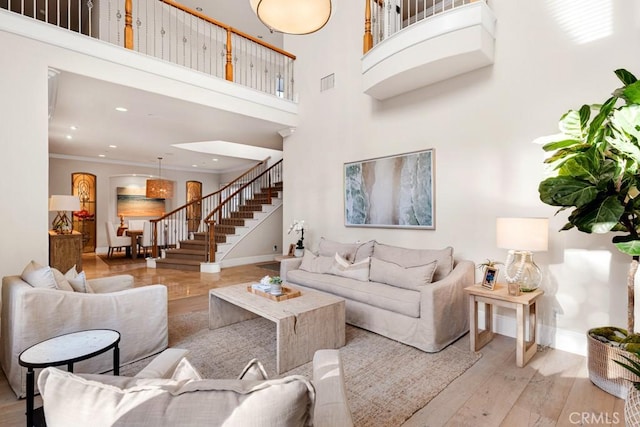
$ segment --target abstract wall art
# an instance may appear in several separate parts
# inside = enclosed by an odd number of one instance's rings
[[[145,194],[145,187],[117,187],[117,215],[127,217],[157,217],[162,216],[165,212],[165,199],[147,198]]]
[[[344,164],[344,206],[346,226],[367,227],[416,228],[435,229],[434,206],[434,149],[348,163]]]

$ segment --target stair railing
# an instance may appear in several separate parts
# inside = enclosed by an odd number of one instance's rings
[[[239,187],[250,181],[265,170],[267,159],[260,162],[219,190],[183,205],[164,215],[158,218],[150,220],[152,233],[151,246],[152,244],[152,256],[157,259],[161,249],[175,248],[179,246],[180,241],[192,239],[193,230],[189,230],[189,224],[194,224],[193,212],[200,212],[199,218],[203,218],[215,210],[218,205],[223,201],[230,192],[232,188]],[[204,221],[201,221],[196,232],[206,232],[207,230]]]
[[[487,1],[485,0],[365,0],[365,24],[363,46],[363,53],[366,54],[372,47],[407,27],[430,17],[476,1]]]
[[[207,229],[208,246],[209,251],[207,257],[207,262],[215,262],[216,243],[215,238],[215,229],[216,223],[220,225],[222,218],[230,218],[235,213],[241,214],[243,212],[242,208],[247,206],[245,202],[262,191],[266,191],[267,204],[271,203],[273,195],[273,187],[274,183],[282,182],[282,159],[269,168],[256,175],[249,181],[241,185],[232,192],[204,219]],[[252,212],[250,209],[245,212]]]

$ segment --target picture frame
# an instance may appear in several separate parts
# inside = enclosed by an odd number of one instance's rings
[[[288,256],[294,256],[295,247],[296,245],[292,243],[289,247]]]
[[[435,229],[435,199],[434,195],[435,157],[434,148],[419,151],[346,163],[344,165],[344,207],[345,227],[405,228],[418,229]]]
[[[483,282],[482,280],[481,286],[490,290],[494,290],[495,284],[496,284],[499,272],[498,268],[487,266],[484,271]]]

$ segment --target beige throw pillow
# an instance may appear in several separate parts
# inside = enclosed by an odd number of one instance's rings
[[[254,358],[247,365],[240,374],[238,378],[240,380],[249,380],[260,381],[267,380],[268,376],[262,364],[258,360]]]
[[[376,243],[374,246],[374,251],[372,257],[397,264],[403,267],[412,267],[425,265],[437,260],[437,267],[433,278],[433,282],[441,280],[451,273],[453,266],[453,247],[448,247],[439,250],[423,249],[411,249]]]
[[[328,240],[322,237],[320,241],[318,251],[318,255],[323,256],[333,257],[336,253],[340,255],[340,257],[352,263],[355,259],[356,252],[358,248],[359,244],[353,243],[342,243]]]
[[[24,281],[34,288],[39,288],[58,289],[54,275],[50,267],[41,265],[32,260],[24,269],[21,275],[22,280]]]
[[[305,250],[303,258],[299,269],[305,271],[309,272],[314,273],[324,274],[329,272],[333,263],[334,256],[326,256],[314,255],[310,250]]]
[[[74,292],[73,288],[70,284],[68,280],[62,272],[55,268],[52,268],[53,275],[57,285],[57,288],[61,290],[66,291]]]
[[[68,279],[71,286],[75,292],[88,293],[94,293],[87,281],[86,276],[84,271],[82,271],[74,278]]]
[[[329,274],[353,279],[366,282],[369,282],[369,271],[370,257],[353,264],[349,263],[346,259],[342,258],[337,252],[334,257],[334,261],[329,272]]]
[[[436,260],[430,263],[422,266],[410,267],[403,267],[397,264],[381,260],[376,258],[371,258],[370,281],[388,284],[393,286],[411,290],[420,290],[421,287],[432,282],[432,280],[437,264]]]

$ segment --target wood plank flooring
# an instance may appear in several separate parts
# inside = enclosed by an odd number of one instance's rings
[[[600,390],[589,381],[584,357],[548,348],[539,351],[523,369],[515,367],[515,339],[498,335],[481,350],[482,358],[405,423],[404,427],[466,426],[472,427],[493,426],[515,427],[524,426],[624,426],[623,406],[625,402]],[[166,284],[169,292],[169,323],[174,315],[208,309],[208,289],[255,280],[275,272],[256,265],[227,268],[216,274],[156,269],[147,269],[144,264],[137,263],[109,266],[97,257],[87,253],[83,258],[84,270],[89,278],[102,277],[117,274],[132,274],[135,279],[135,287],[158,283]],[[25,426],[25,400],[17,400],[0,370],[0,426]],[[452,345],[465,349],[469,349],[469,337],[467,335]],[[40,405],[39,396],[36,404]]]

